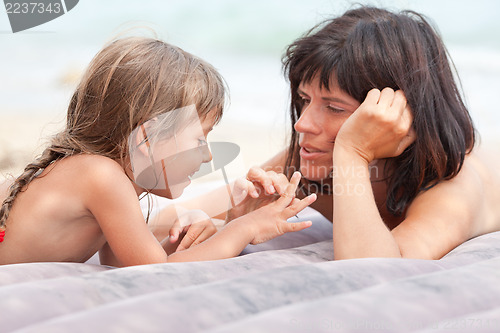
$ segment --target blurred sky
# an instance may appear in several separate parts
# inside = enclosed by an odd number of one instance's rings
[[[53,113],[64,115],[77,76],[106,41],[127,28],[140,26],[153,28],[159,37],[207,60],[220,70],[231,90],[231,103],[225,117],[232,121],[283,126],[286,120],[288,90],[281,72],[280,58],[286,46],[315,24],[327,18],[340,14],[353,6],[354,1],[334,0],[260,0],[248,1],[226,0],[147,0],[136,1],[115,0],[80,0],[77,6],[65,15],[45,24],[20,33],[12,34],[6,12],[0,9],[0,115]],[[391,9],[411,9],[421,12],[431,18],[439,28],[461,75],[467,101],[476,123],[485,136],[499,136],[500,107],[496,101],[500,85],[500,2],[495,0],[462,1],[458,0],[390,0],[384,1],[357,1],[356,3],[371,4]]]

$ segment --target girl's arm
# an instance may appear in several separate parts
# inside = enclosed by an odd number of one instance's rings
[[[81,179],[85,184],[86,190],[82,191],[86,194],[85,199],[85,205],[98,223],[115,259],[101,263],[105,264],[113,264],[117,266],[127,266],[154,263],[167,262],[167,254],[150,230],[145,222],[139,203],[138,194],[132,183],[128,178],[119,164],[105,157],[95,156],[91,164],[86,168],[88,173]],[[112,257],[108,255],[100,255],[104,259]]]
[[[295,192],[300,179],[300,173],[295,173],[292,177],[290,183],[283,192],[279,199],[246,215],[234,220],[206,241],[185,251],[177,252],[169,256],[169,261],[192,261],[222,259],[236,256],[249,244],[258,244],[272,239],[285,233],[302,230],[312,225],[310,221],[294,223],[288,223],[287,219],[295,215],[316,200],[316,195],[309,196],[301,200],[295,198]]]
[[[162,247],[150,231],[144,221],[137,197],[137,192],[118,164],[106,158],[102,158],[99,165],[93,165],[92,170],[87,176],[86,205],[98,222],[110,248],[119,263],[123,266],[167,262],[167,256]],[[280,198],[276,201],[232,222],[206,241],[187,250],[178,252],[169,257],[168,261],[183,261],[212,260],[232,257],[239,254],[244,247],[250,243],[255,244],[266,241],[288,232],[301,230],[310,226],[311,222],[289,223],[285,220],[293,216],[315,200],[315,196],[311,196],[301,200],[295,199],[295,191],[301,175],[296,172],[291,182]]]

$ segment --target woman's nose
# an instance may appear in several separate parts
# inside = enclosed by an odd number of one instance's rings
[[[294,125],[295,130],[300,133],[305,133],[318,134],[322,131],[319,125],[321,122],[320,113],[317,107],[313,104],[310,104],[304,107],[299,118]]]

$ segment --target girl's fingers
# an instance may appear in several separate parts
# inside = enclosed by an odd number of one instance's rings
[[[317,199],[317,195],[313,193],[305,198],[294,203],[288,207],[283,211],[285,215],[284,218],[287,219],[297,214],[305,208],[311,204]]]
[[[286,233],[290,232],[294,232],[302,230],[307,228],[311,226],[312,225],[312,221],[305,221],[301,222],[292,222],[294,223],[287,222],[283,222],[284,224],[282,227],[282,231]]]

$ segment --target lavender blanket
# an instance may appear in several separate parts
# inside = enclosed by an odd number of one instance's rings
[[[56,263],[37,263],[0,266],[0,332],[232,332],[446,332],[500,332],[500,231],[473,239],[456,248],[441,260],[433,261],[405,259],[363,259],[332,261],[331,224],[318,216],[312,229],[280,238],[260,246],[249,246],[241,256],[232,259],[208,262],[160,264],[116,269],[92,264]]]

